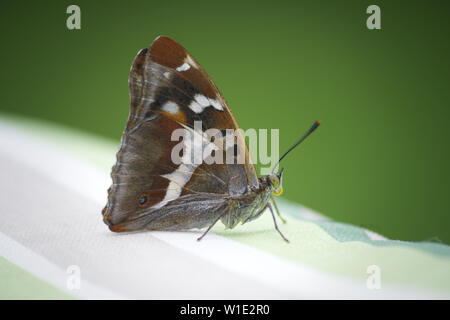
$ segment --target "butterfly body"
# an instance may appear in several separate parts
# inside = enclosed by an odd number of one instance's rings
[[[231,198],[231,211],[221,219],[226,228],[233,229],[238,223],[245,223],[253,220],[260,216],[266,207],[272,193],[272,187],[266,183],[266,178],[260,178],[260,187],[256,190],[251,190],[248,194],[244,194],[240,196],[235,196]]]
[[[236,121],[224,99],[211,79],[195,60],[175,41],[166,37],[158,37],[148,49],[142,49],[135,58],[130,71],[129,85],[130,95],[130,113],[122,138],[116,161],[111,174],[113,183],[108,192],[108,202],[102,212],[104,221],[113,232],[147,230],[185,230],[197,228],[211,227],[220,220],[228,229],[259,217],[266,208],[273,210],[269,202],[272,193],[279,194],[281,189],[281,173],[258,178],[243,136],[238,131],[234,148],[243,160],[239,163],[209,163],[212,154],[201,155],[201,163],[186,160],[187,153],[182,152],[182,161],[176,164],[173,159],[173,151],[179,142],[173,139],[174,130],[184,129],[188,133],[203,135],[208,129],[214,128],[221,132],[231,129],[239,129]],[[202,127],[200,133],[194,126],[197,121],[201,122]],[[200,139],[202,146],[208,144]],[[193,146],[186,144],[187,150]]]

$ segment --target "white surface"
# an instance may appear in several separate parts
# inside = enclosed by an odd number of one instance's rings
[[[147,232],[122,235],[111,233],[103,223],[100,212],[106,201],[106,191],[111,182],[109,175],[93,166],[66,154],[49,142],[0,119],[0,161],[1,165],[0,192],[2,211],[0,218],[0,255],[66,292],[67,266],[77,265],[81,268],[82,282],[81,290],[68,292],[82,298],[217,299],[351,298],[440,298],[437,294],[383,286],[383,290],[368,290],[365,283],[326,274],[211,233],[203,242],[196,242],[197,235],[187,232]]]

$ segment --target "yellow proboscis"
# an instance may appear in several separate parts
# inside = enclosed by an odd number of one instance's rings
[[[283,192],[283,188],[281,187],[279,188],[274,190],[273,193],[275,196],[280,196]]]

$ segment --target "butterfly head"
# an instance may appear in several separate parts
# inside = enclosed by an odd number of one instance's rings
[[[271,187],[272,187],[272,191],[273,195],[279,196],[281,195],[283,191],[282,184],[282,177],[284,168],[282,168],[279,174],[275,174],[273,173],[268,175],[268,181]]]

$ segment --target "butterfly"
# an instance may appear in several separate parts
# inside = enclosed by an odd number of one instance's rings
[[[234,228],[237,224],[249,222],[261,216],[265,209],[269,209],[272,215],[275,228],[284,240],[288,242],[278,227],[274,212],[285,222],[276,206],[273,196],[282,194],[283,169],[277,174],[274,170],[285,156],[319,126],[320,121],[316,121],[312,126],[279,160],[271,174],[259,178],[251,160],[244,136],[237,134],[233,149],[244,161],[232,163],[209,163],[202,157],[203,162],[173,162],[172,151],[178,142],[172,139],[173,130],[182,129],[194,132],[194,123],[199,120],[205,130],[212,128],[222,131],[239,129],[238,125],[224,98],[206,72],[182,46],[172,39],[159,35],[149,48],[143,49],[136,56],[132,64],[129,77],[130,113],[122,136],[120,148],[116,156],[117,160],[111,171],[112,185],[108,190],[108,202],[102,211],[103,219],[112,232],[125,232],[143,230],[159,230],[174,231],[207,228],[198,240],[202,239],[219,220],[229,229]]]

